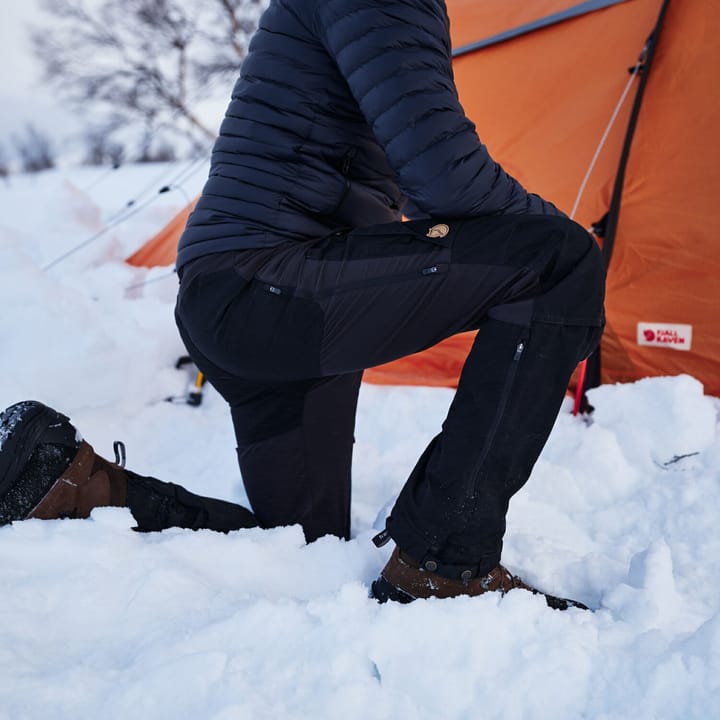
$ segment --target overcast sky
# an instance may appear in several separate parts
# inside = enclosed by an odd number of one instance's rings
[[[3,92],[26,91],[33,76],[30,45],[26,36],[26,24],[40,17],[40,13],[37,9],[36,0],[24,0],[24,2],[12,2],[12,0],[2,0],[2,23],[0,23],[0,49],[3,61],[0,65],[0,78]]]

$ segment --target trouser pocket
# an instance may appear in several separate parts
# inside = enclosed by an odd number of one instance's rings
[[[296,296],[294,288],[259,279],[247,280],[230,267],[217,272],[197,276],[181,291],[176,311],[178,322],[202,355],[218,368],[229,375],[258,381],[291,380],[319,376],[319,351],[323,328],[323,312],[314,300]]]

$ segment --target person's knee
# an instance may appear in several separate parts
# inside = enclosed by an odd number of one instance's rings
[[[550,270],[555,277],[559,279],[572,272],[574,268],[583,262],[592,263],[597,249],[597,244],[589,233],[577,223],[565,217],[557,217],[551,219],[548,241],[553,257],[553,261]]]
[[[603,312],[605,288],[606,268],[604,258],[598,244],[590,234],[579,226],[575,224],[575,229],[571,237],[575,245],[575,252],[579,253],[579,257],[571,272],[570,276],[579,300],[585,305],[587,315],[602,317]]]
[[[603,310],[605,286],[605,265],[601,250],[591,235],[578,224],[565,218],[555,218],[548,242],[548,250],[550,261],[546,263],[541,281],[545,291],[538,303],[540,314],[557,322],[596,326],[603,324]]]

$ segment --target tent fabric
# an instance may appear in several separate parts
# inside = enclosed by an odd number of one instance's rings
[[[607,292],[608,325],[602,344],[602,382],[631,381],[645,376],[690,373],[702,381],[710,394],[720,395],[720,302],[716,287],[720,273],[720,217],[716,199],[720,186],[719,151],[720,95],[715,91],[720,63],[720,5],[699,0],[671,0],[646,89],[629,158]],[[580,186],[614,110],[657,19],[663,0],[626,0],[457,57],[453,66],[462,104],[494,158],[530,190],[550,200],[568,214],[575,205]],[[578,6],[578,0],[448,0],[453,46],[459,48]],[[473,336],[468,334],[445,341],[430,350],[366,372],[365,380],[394,384],[455,385]],[[577,206],[575,220],[588,228],[607,213],[636,86],[637,79],[609,134]],[[184,223],[179,218],[177,233],[161,242],[155,235],[155,263],[173,263],[176,241]]]
[[[150,239],[126,260],[128,264],[140,267],[151,267],[161,265],[170,265],[175,263],[178,240],[184,229],[197,198],[192,203],[178,212],[159,232]]]
[[[552,14],[517,26],[481,40],[465,45],[453,48],[452,56],[456,57],[502,42],[556,23],[571,19],[580,15],[607,7],[628,0],[586,0],[576,5]]]

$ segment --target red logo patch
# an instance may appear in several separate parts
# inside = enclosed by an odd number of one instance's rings
[[[639,322],[637,326],[637,343],[641,346],[648,346],[677,350],[690,351],[692,342],[692,326],[688,324],[664,323],[657,322],[651,323]]]

